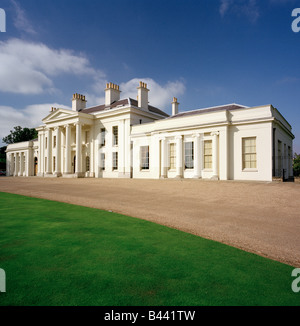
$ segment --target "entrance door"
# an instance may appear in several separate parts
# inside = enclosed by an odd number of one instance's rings
[[[75,175],[76,169],[76,155],[74,157],[73,168],[73,172]]]
[[[34,176],[37,176],[38,172],[38,159],[39,158],[35,157],[34,162]]]

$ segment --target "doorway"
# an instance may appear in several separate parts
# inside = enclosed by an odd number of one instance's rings
[[[38,159],[36,156],[34,159],[34,176],[37,176],[38,172]]]
[[[73,172],[75,175],[76,169],[76,155],[74,156],[73,165]]]

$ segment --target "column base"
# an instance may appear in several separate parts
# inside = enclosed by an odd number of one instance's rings
[[[45,179],[46,178],[54,178],[55,177],[53,173],[48,173],[50,172],[44,174]]]
[[[199,175],[196,175],[192,178],[195,179],[201,179],[203,178]]]
[[[55,172],[53,176],[57,178],[62,177],[62,173],[60,172]]]
[[[210,180],[217,180],[218,181],[219,180],[219,176],[212,176]]]
[[[118,178],[127,178],[127,179],[131,178],[131,173],[129,172],[122,172],[118,174]]]
[[[38,172],[37,177],[44,177],[44,173],[39,173]]]
[[[183,176],[182,175],[178,175],[174,178],[176,179],[180,180],[178,179],[183,179]]]
[[[76,172],[74,175],[75,178],[85,178],[85,173],[83,172]]]
[[[161,176],[160,179],[167,179],[167,176]]]
[[[74,178],[74,174],[69,172],[67,173],[63,173],[62,177],[65,178]]]

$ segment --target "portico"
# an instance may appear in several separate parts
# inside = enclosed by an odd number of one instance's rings
[[[46,177],[72,177],[81,178],[87,176],[91,176],[86,174],[86,168],[83,155],[88,158],[93,150],[90,140],[88,138],[93,129],[91,118],[81,117],[85,115],[81,113],[62,114],[67,110],[53,110],[51,114],[44,120],[45,126],[37,128],[39,135],[38,139],[39,147],[44,149],[39,154],[40,161],[45,163],[39,165],[38,175]]]

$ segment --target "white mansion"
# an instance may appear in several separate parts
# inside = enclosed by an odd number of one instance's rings
[[[39,138],[32,141],[8,145],[7,150],[7,176],[70,177],[115,178],[195,178],[227,180],[251,180],[272,181],[273,177],[280,176],[287,178],[292,176],[293,135],[291,126],[275,107],[269,105],[250,107],[234,104],[182,112],[178,111],[179,104],[176,98],[173,99],[171,116],[157,108],[149,105],[147,84],[140,82],[137,100],[129,98],[121,99],[119,86],[111,83],[107,84],[105,91],[105,104],[87,108],[85,96],[78,94],[73,95],[72,110],[52,108],[50,113],[43,121],[43,125],[37,128]]]

